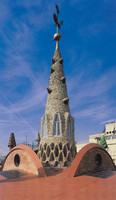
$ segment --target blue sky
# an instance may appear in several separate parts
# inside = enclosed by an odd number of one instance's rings
[[[46,88],[49,84],[49,80],[51,63],[51,58],[53,55],[55,47],[55,42],[51,42],[56,31],[52,16],[55,11],[55,4],[57,3],[60,8],[60,13],[59,17],[65,21],[61,31],[63,31],[62,39],[60,42],[60,48],[62,56],[64,59],[64,70],[67,81],[68,97],[69,95],[71,113],[75,119],[75,139],[79,142],[88,140],[90,134],[102,133],[105,123],[116,121],[116,46],[116,4],[115,0],[62,0],[58,1],[52,0],[48,1],[42,0],[18,0],[14,1],[8,0],[1,0],[0,3],[0,153],[7,153],[8,149],[7,147],[9,138],[11,132],[15,133],[16,142],[19,144],[25,141],[27,135],[27,140],[30,142],[34,140],[38,131],[40,132],[40,120],[44,113],[45,109],[47,94]]]

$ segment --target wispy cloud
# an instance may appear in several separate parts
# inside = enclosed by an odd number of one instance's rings
[[[89,25],[87,25],[80,27],[81,28],[76,31],[82,36],[83,34],[83,37],[86,33],[86,38],[88,36],[89,37],[94,36],[98,36],[99,34],[103,34],[107,29],[107,25],[106,24],[102,22],[100,23],[96,23],[94,22],[93,24]]]
[[[107,110],[108,106],[106,105],[94,105],[92,106],[88,107],[90,108],[86,108],[76,112],[75,114],[74,112],[74,117],[79,118],[90,118],[96,120],[101,120],[108,117],[109,115],[109,110]]]
[[[113,67],[111,67],[111,69],[99,77],[94,79],[94,77],[87,78],[87,79],[88,80],[84,79],[86,75],[85,73],[80,74],[80,76],[76,76],[71,79],[68,80],[68,85],[70,88],[69,90],[70,104],[72,111],[73,115],[78,118],[84,118],[89,117],[93,119],[102,120],[107,118],[110,117],[111,113],[113,112],[112,107],[112,100],[111,98],[109,102],[109,98],[108,94],[111,88],[116,85],[115,80],[115,68]]]
[[[39,113],[40,112],[42,116],[41,110],[45,105],[47,94],[46,87],[48,83],[48,67],[46,61],[40,60],[38,66],[38,70],[33,71],[37,64],[34,63],[33,58],[34,50],[35,46],[34,42],[34,38],[38,31],[43,28],[46,27],[46,23],[50,24],[49,16],[51,15],[50,9],[54,9],[50,2],[46,4],[43,8],[43,1],[37,1],[31,2],[24,0],[23,2],[19,1],[15,2],[15,5],[11,4],[8,8],[8,4],[4,2],[0,3],[1,7],[0,8],[1,11],[0,18],[2,22],[1,25],[1,36],[4,43],[4,51],[5,53],[2,58],[2,64],[5,67],[0,67],[0,104],[0,134],[6,133],[7,138],[8,140],[8,135],[11,131],[15,132],[17,138],[19,138],[19,142],[21,142],[24,134],[30,135],[30,132],[33,136],[40,127]],[[24,11],[20,16],[15,16],[14,7],[19,10],[20,6],[26,9]],[[37,116],[38,125],[34,126],[34,122],[35,116]],[[39,106],[40,108],[37,115],[36,113],[36,109],[37,111]],[[33,109],[33,117],[28,113],[32,113]],[[25,88],[24,92],[20,92],[23,90],[23,86]]]
[[[10,7],[8,5],[8,0],[4,0],[6,1],[0,1],[0,26],[3,27],[5,26],[5,24],[12,15]]]
[[[116,122],[116,118],[111,118],[113,119],[109,119],[105,121],[102,121],[101,124],[105,124],[109,123]]]

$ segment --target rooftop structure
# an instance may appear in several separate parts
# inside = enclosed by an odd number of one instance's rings
[[[69,98],[67,93],[66,78],[64,74],[63,67],[63,58],[61,57],[61,53],[59,47],[59,42],[63,33],[58,33],[59,29],[63,23],[63,20],[59,23],[58,19],[59,9],[57,5],[56,4],[57,13],[57,17],[55,13],[53,16],[55,22],[55,25],[57,29],[57,33],[54,34],[54,37],[53,41],[56,41],[56,48],[54,52],[54,55],[52,59],[52,65],[50,71],[51,73],[49,81],[49,85],[47,88],[48,94],[45,112],[41,120],[41,139],[37,154],[43,164],[48,163],[54,166],[66,166],[70,165],[74,158],[76,154],[74,131],[74,119],[71,115],[69,105]]]
[[[11,133],[10,136],[8,144],[9,150],[10,150],[17,145],[16,144],[14,133]]]
[[[97,144],[88,144],[78,153],[72,163],[71,167],[59,169],[60,168],[44,168],[41,163],[39,159],[32,149],[24,145],[19,145],[13,148],[8,154],[6,158],[3,166],[3,170],[0,174],[0,198],[3,200],[15,200],[22,199],[27,200],[32,199],[36,200],[40,199],[45,200],[51,199],[56,200],[62,199],[67,200],[76,200],[74,199],[83,200],[94,200],[96,199],[103,200],[105,195],[105,200],[115,200],[116,196],[116,189],[115,191],[116,183],[116,173],[114,165],[110,156],[104,148]]]

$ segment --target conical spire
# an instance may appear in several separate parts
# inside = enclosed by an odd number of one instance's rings
[[[58,43],[61,38],[61,34],[58,33],[58,30],[63,22],[58,23],[58,18],[59,10],[57,5],[56,4],[57,13],[57,17],[55,13],[53,15],[56,27],[57,27],[57,32],[54,36],[54,40],[56,41],[56,48],[54,52],[54,56],[52,58],[52,65],[50,70],[51,74],[49,80],[49,85],[47,88],[48,93],[46,107],[45,112],[41,120],[41,139],[40,144],[38,150],[38,156],[44,165],[47,162],[53,166],[65,166],[70,165],[75,156],[76,152],[75,142],[74,135],[74,119],[71,115],[69,105],[69,100],[67,92],[66,82],[66,78],[64,74],[63,65],[63,58],[61,57],[61,53],[59,49],[59,45]]]
[[[66,81],[65,74],[64,76],[63,63],[63,58],[61,58],[61,55],[60,50],[55,50],[54,53],[54,57],[52,59],[51,74],[49,81],[49,86],[47,88],[48,94],[46,108],[45,112],[46,114],[50,114],[51,111],[51,115],[56,113],[59,112],[70,112],[69,103],[68,105],[69,100],[67,92]]]
[[[17,145],[16,144],[14,133],[11,133],[10,136],[8,144],[9,150],[10,150]]]
[[[37,142],[40,142],[40,136],[39,132],[37,132],[36,139]]]

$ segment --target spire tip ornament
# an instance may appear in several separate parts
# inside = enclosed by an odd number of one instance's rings
[[[62,19],[60,22],[58,21],[59,9],[58,5],[55,5],[57,12],[57,16],[54,12],[53,17],[55,24],[55,25],[57,29],[57,33],[54,34],[54,39],[51,41],[54,41],[55,39],[56,43],[56,50],[59,50],[59,42],[61,39],[61,35],[64,33],[59,34],[61,33],[58,32],[60,27],[61,30],[61,24],[62,26],[64,22],[63,21]]]

